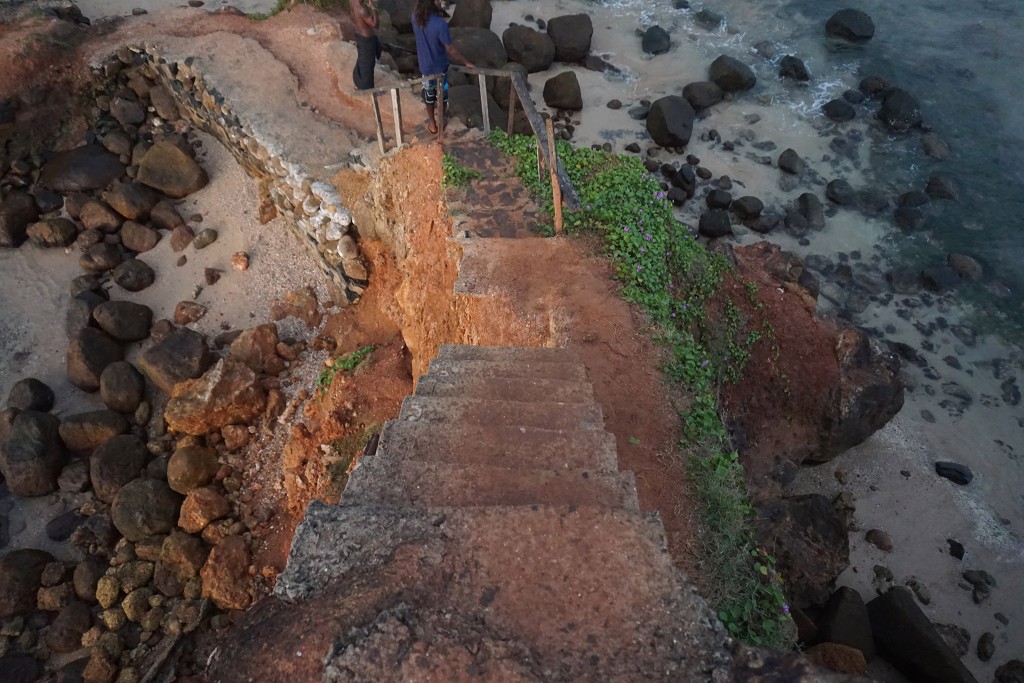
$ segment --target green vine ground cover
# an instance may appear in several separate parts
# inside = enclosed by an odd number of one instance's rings
[[[681,384],[694,399],[682,417],[685,437],[678,453],[688,465],[700,507],[700,545],[704,592],[733,636],[750,644],[782,650],[793,648],[795,631],[772,557],[756,543],[753,524],[755,514],[747,495],[741,466],[718,413],[718,392],[724,382],[737,382],[755,344],[768,343],[777,350],[770,325],[745,311],[760,310],[754,285],[741,282],[724,257],[707,251],[673,215],[670,200],[637,158],[578,148],[559,140],[558,153],[579,196],[581,210],[565,215],[564,222],[568,233],[590,232],[600,236],[622,286],[623,297],[645,309],[658,331],[658,340],[671,350],[672,359],[665,369],[668,378]],[[488,140],[515,160],[517,174],[534,194],[543,199],[547,214],[553,213],[549,178],[538,179],[536,138],[492,132]],[[736,302],[726,291],[746,291],[750,302]],[[728,277],[736,282],[741,286],[725,287]]]

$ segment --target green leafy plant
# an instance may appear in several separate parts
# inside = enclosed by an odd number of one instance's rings
[[[318,376],[314,386],[318,392],[326,392],[338,373],[343,373],[353,370],[361,364],[363,360],[371,354],[375,347],[371,345],[368,345],[348,354],[335,358],[331,364],[323,369]]]
[[[456,158],[446,153],[442,159],[443,172],[442,187],[447,188],[455,188],[467,186],[472,179],[479,179],[483,177],[479,172],[461,166]]]

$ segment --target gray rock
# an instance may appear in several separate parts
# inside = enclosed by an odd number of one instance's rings
[[[137,479],[122,487],[118,492],[111,507],[111,520],[119,532],[130,541],[137,542],[149,536],[168,533],[176,526],[181,497],[170,489],[165,482],[151,479]]]
[[[26,378],[15,383],[8,395],[7,406],[16,408],[23,411],[32,411],[47,412],[52,409],[54,401],[54,394],[51,388],[40,380],[33,378]]]
[[[663,147],[675,148],[685,146],[689,141],[692,134],[693,124],[696,114],[693,108],[682,96],[666,96],[652,103],[646,119],[646,129],[655,143]]]
[[[942,638],[959,657],[965,656],[969,651],[969,646],[972,638],[968,630],[954,624],[949,624],[935,623],[934,626]]]
[[[90,459],[90,478],[97,497],[104,502],[112,503],[118,491],[125,485],[139,477],[150,457],[150,453],[143,442],[135,436],[127,435],[119,435],[112,438],[95,450]]]
[[[671,41],[669,33],[664,29],[656,25],[648,28],[644,33],[642,40],[642,51],[648,54],[657,55],[667,53],[671,46]]]
[[[812,193],[803,193],[796,199],[796,208],[799,212],[808,222],[811,227],[818,228],[824,227],[825,221],[824,208],[819,198]]]
[[[45,527],[46,534],[49,539],[60,542],[68,540],[78,528],[88,519],[77,510],[73,509],[56,516],[48,522]]]
[[[884,97],[878,113],[878,117],[886,127],[895,132],[904,132],[921,125],[922,117],[919,104],[914,97],[904,90],[896,88],[889,91]]]
[[[69,300],[65,322],[65,331],[70,339],[76,338],[81,330],[90,326],[93,322],[92,313],[97,306],[107,301],[105,293],[101,294],[94,291],[86,291],[75,295]]]
[[[193,247],[198,250],[203,249],[217,240],[218,236],[218,232],[211,228],[205,228],[196,235],[192,242]]]
[[[590,50],[593,31],[593,26],[590,16],[582,14],[565,15],[549,19],[547,26],[547,32],[555,46],[555,60],[565,62],[577,62],[586,57]]]
[[[117,245],[104,242],[99,242],[89,247],[79,260],[80,266],[85,270],[98,273],[108,271],[113,269],[121,263],[122,259],[121,251]]]
[[[108,301],[100,304],[92,311],[93,318],[102,330],[115,339],[122,341],[139,341],[148,337],[152,323],[152,310],[147,306],[133,302],[121,300],[122,301]]]
[[[105,368],[100,377],[100,396],[106,406],[114,411],[127,414],[134,413],[143,399],[145,391],[145,381],[140,372],[130,363],[126,361],[118,361]]]
[[[100,376],[104,369],[112,363],[123,359],[123,351],[119,343],[100,330],[92,327],[82,327],[69,344],[67,355],[67,372],[69,380],[77,387],[88,392],[97,391],[100,387]]]
[[[780,155],[777,162],[779,169],[791,174],[798,175],[802,173],[806,170],[806,163],[799,155],[796,151],[791,148],[787,148]]]
[[[983,275],[983,269],[980,263],[973,258],[965,254],[952,253],[947,256],[947,265],[955,271],[963,280],[976,281],[981,279]]]
[[[548,34],[517,24],[513,24],[502,33],[502,42],[510,60],[523,66],[529,74],[547,70],[553,63],[555,56],[555,45]]]
[[[726,211],[718,210],[712,210],[701,213],[698,226],[698,232],[702,235],[713,238],[722,237],[732,232],[729,216]]]
[[[984,632],[979,638],[976,648],[976,652],[979,660],[986,662],[990,660],[995,655],[995,638],[993,633],[989,632]]]
[[[829,182],[826,188],[826,197],[831,201],[842,206],[853,204],[856,200],[856,193],[848,181],[841,179],[836,179]]]
[[[764,207],[763,202],[758,198],[751,196],[742,196],[733,201],[731,207],[734,214],[741,220],[748,220],[757,218],[761,213]]]
[[[959,201],[959,194],[952,180],[943,176],[934,173],[929,179],[925,190],[928,196],[935,199],[945,199],[955,201]]]
[[[713,82],[724,91],[730,92],[750,90],[756,83],[756,78],[751,68],[737,59],[725,55],[721,55],[713,61],[709,68],[709,80]]]
[[[0,202],[0,247],[12,248],[20,246],[25,240],[29,226],[38,220],[39,214],[35,201],[30,194],[17,190],[13,190],[4,198]]]
[[[841,98],[837,98],[825,103],[822,107],[823,113],[831,120],[837,122],[843,122],[852,120],[856,115],[856,110],[849,102]]]
[[[161,236],[159,232],[147,226],[131,221],[126,221],[122,227],[120,233],[122,244],[126,248],[139,253],[148,251],[154,248],[160,240]]]
[[[138,362],[139,367],[148,378],[160,389],[169,395],[175,384],[181,381],[198,378],[212,365],[213,359],[210,353],[204,336],[187,328],[179,328],[144,352]]]
[[[581,89],[575,71],[566,71],[547,80],[544,85],[543,94],[544,101],[547,106],[552,108],[575,111],[581,110],[583,106]]]
[[[59,434],[60,421],[52,414],[26,410],[14,417],[6,444],[0,451],[0,466],[9,489],[15,495],[29,497],[45,495],[57,489],[57,479],[68,458]]]
[[[818,637],[819,642],[832,642],[848,646],[861,651],[868,662],[875,657],[875,647],[867,608],[860,595],[856,590],[846,587],[840,587],[830,597],[817,621]]]
[[[63,193],[98,190],[108,186],[124,174],[124,167],[115,155],[111,154],[98,145],[86,145],[71,150],[59,153],[46,163],[41,170],[39,181],[41,186]]]
[[[691,82],[684,87],[682,93],[683,97],[697,113],[712,106],[720,102],[724,99],[724,91],[717,85],[710,81]]]
[[[489,29],[492,18],[492,4],[490,0],[461,0],[455,7],[450,22],[451,27],[472,27]]]
[[[786,78],[802,82],[810,81],[810,74],[804,62],[797,57],[790,55],[783,57],[780,62],[779,77]]]
[[[149,265],[140,259],[132,258],[125,261],[113,269],[112,275],[115,282],[127,291],[135,292],[140,291],[152,285],[155,280],[155,273]]]
[[[854,42],[864,42],[870,40],[873,36],[875,28],[870,16],[862,11],[854,9],[841,9],[832,15],[826,24],[826,34],[830,37],[843,39]]]
[[[127,432],[129,425],[127,419],[122,415],[106,410],[98,410],[66,416],[60,424],[60,436],[66,446],[73,451],[80,452],[90,451],[100,446],[115,436]]]

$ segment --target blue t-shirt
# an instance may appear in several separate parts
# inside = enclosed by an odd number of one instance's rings
[[[413,26],[416,43],[420,73],[425,76],[445,72],[450,63],[445,46],[452,44],[448,23],[442,18],[434,14],[430,14],[426,27],[420,27],[416,21],[415,14],[413,14]]]

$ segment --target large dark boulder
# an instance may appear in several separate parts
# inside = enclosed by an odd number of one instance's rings
[[[145,351],[139,359],[138,364],[140,368],[159,389],[170,395],[177,382],[200,377],[212,365],[213,360],[204,336],[188,328],[179,328]]]
[[[643,52],[653,55],[663,54],[668,52],[671,46],[671,41],[669,33],[664,29],[656,25],[646,29],[642,38],[642,48]]]
[[[699,220],[698,227],[698,231],[701,235],[712,238],[718,238],[730,234],[732,231],[728,212],[721,210],[710,210],[702,213]]]
[[[547,70],[553,62],[555,57],[555,45],[548,34],[517,24],[512,24],[502,35],[502,43],[507,53],[508,59],[521,65],[530,73],[534,73]],[[506,82],[502,79],[499,83]]]
[[[150,454],[145,444],[137,437],[130,435],[116,435],[97,448],[90,458],[90,478],[97,497],[104,502],[112,503],[118,491],[124,486],[138,477],[150,458]]]
[[[100,388],[100,376],[104,369],[112,363],[123,359],[123,350],[120,344],[100,330],[92,327],[82,327],[69,344],[67,354],[67,372],[69,380],[77,387],[88,392],[94,392]]]
[[[593,26],[590,16],[585,14],[576,14],[574,15],[565,15],[553,18],[548,22],[547,31],[555,46],[555,60],[565,62],[577,62],[582,60],[589,54],[593,32]]]
[[[453,27],[469,27],[490,29],[493,10],[491,0],[458,0],[448,26]]]
[[[65,330],[69,338],[74,339],[83,328],[90,326],[93,322],[92,313],[97,306],[108,300],[103,293],[89,290],[80,292],[72,296],[68,303],[65,321]]]
[[[102,330],[115,339],[123,341],[139,341],[148,337],[152,323],[153,314],[151,309],[147,306],[133,302],[120,300],[122,301],[107,301],[100,304],[93,310],[92,315],[94,320]]]
[[[456,48],[471,62],[477,67],[486,68],[502,68],[509,60],[500,37],[488,29],[482,28],[463,27],[451,29],[452,41]]]
[[[170,141],[158,141],[146,152],[139,165],[137,179],[141,183],[159,191],[172,198],[182,198],[204,187],[208,182],[207,174],[191,155]]]
[[[60,437],[66,446],[73,451],[80,452],[87,452],[99,447],[114,437],[127,431],[129,427],[128,421],[123,415],[107,410],[97,410],[67,416],[61,421],[59,429]]]
[[[132,414],[144,398],[145,388],[145,380],[139,371],[128,361],[118,361],[105,368],[100,377],[100,396],[106,406],[112,410],[121,413]]]
[[[729,92],[743,91],[748,90],[756,84],[756,78],[751,68],[739,60],[725,55],[721,55],[713,61],[709,68],[709,79],[717,85],[724,91]]]
[[[18,247],[25,241],[28,229],[39,217],[38,209],[34,199],[30,194],[16,190],[9,193],[6,198],[0,200],[0,246],[9,248]]]
[[[449,115],[463,122],[468,128],[478,128],[482,126],[482,112],[480,104],[480,91],[477,85],[452,86],[449,91]],[[488,111],[491,127],[501,129],[507,122],[503,120],[503,113],[499,105],[492,96],[488,93]]]
[[[849,565],[849,542],[845,521],[826,497],[816,493],[788,498],[767,504],[758,511],[758,539],[761,544],[773,549],[777,569],[784,579],[787,596],[792,604],[800,608],[823,603],[829,596],[835,580]]]
[[[680,96],[666,96],[653,102],[646,120],[646,129],[656,144],[665,147],[681,147],[686,145],[690,139],[696,113],[687,100]]]
[[[806,66],[802,60],[797,57],[791,55],[787,55],[782,58],[779,69],[779,76],[783,78],[787,78],[801,82],[805,82],[810,80],[810,74]]]
[[[86,145],[57,154],[42,167],[38,183],[44,187],[64,193],[73,192],[82,192],[103,189],[122,176],[125,169],[116,156],[108,152],[99,145]]]
[[[583,108],[582,94],[576,74],[572,71],[566,71],[546,80],[543,90],[544,103],[551,108],[577,111]]]
[[[736,216],[741,220],[750,220],[759,217],[764,208],[763,201],[756,197],[747,195],[738,198],[732,202],[731,209]]]
[[[111,520],[119,532],[129,541],[138,542],[149,536],[169,533],[176,525],[182,497],[171,490],[165,482],[152,479],[136,479],[119,490],[111,507]]]
[[[34,224],[27,229],[27,236],[34,246],[42,248],[67,247],[74,243],[78,235],[78,230],[73,222],[63,217],[52,217]]]
[[[25,378],[15,383],[8,395],[7,406],[24,411],[34,411],[47,412],[52,409],[54,402],[54,394],[51,388],[43,382],[35,378]]]
[[[917,604],[911,589],[897,587],[867,603],[867,609],[878,650],[883,657],[911,680],[939,683],[977,683],[975,678],[955,654]]]
[[[865,660],[870,661],[875,657],[875,647],[867,608],[860,595],[856,590],[846,587],[840,587],[830,597],[817,621],[817,641],[836,643],[855,648],[863,653]]]
[[[862,11],[848,8],[837,11],[827,22],[825,28],[828,36],[855,42],[864,42],[870,40],[873,36],[875,28],[872,19]]]
[[[827,184],[826,189],[826,197],[832,202],[842,206],[853,204],[857,198],[856,192],[847,180],[843,179],[834,179]]]
[[[386,11],[390,15],[392,24],[398,31],[405,33],[412,33],[412,14],[416,4],[416,0],[379,0],[378,7],[382,10]]]
[[[878,117],[887,128],[895,132],[904,132],[921,125],[922,117],[919,105],[915,98],[906,91],[895,87],[885,95],[878,113]]]
[[[856,115],[856,108],[846,100],[841,98],[836,98],[822,105],[822,110],[826,117],[835,122],[845,122],[854,119]]]
[[[129,258],[113,269],[112,278],[121,287],[130,292],[138,292],[152,285],[155,280],[155,271],[145,262],[137,258]]]
[[[52,414],[26,410],[14,417],[6,444],[0,450],[0,467],[10,491],[17,496],[30,497],[45,495],[56,490],[58,477],[67,460],[67,453],[59,435],[60,421]]]
[[[54,558],[45,551],[33,549],[15,550],[0,558],[0,620],[29,613],[36,607],[37,592],[40,587],[43,570]]]
[[[719,86],[710,81],[701,81],[688,84],[683,88],[682,95],[692,107],[695,111],[699,112],[712,106],[722,101],[724,97],[724,92]]]

